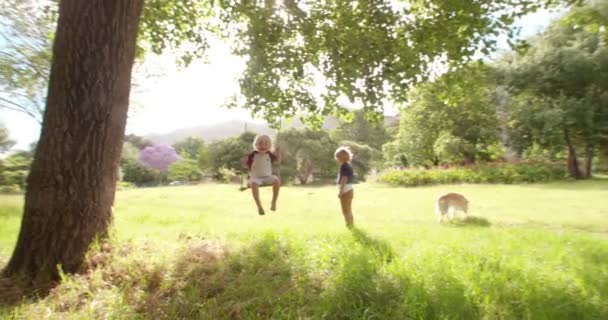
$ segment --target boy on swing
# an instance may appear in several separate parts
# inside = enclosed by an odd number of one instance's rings
[[[280,157],[271,152],[272,143],[271,138],[267,135],[258,135],[254,140],[253,146],[254,150],[247,157],[246,165],[249,171],[249,184],[251,188],[253,197],[257,206],[259,215],[264,215],[265,212],[260,200],[259,191],[259,187],[265,185],[272,185],[273,195],[271,205],[271,210],[276,212],[277,204],[277,200],[280,188],[280,179],[276,176],[272,174],[272,164],[280,162]],[[280,154],[277,146],[276,153]]]

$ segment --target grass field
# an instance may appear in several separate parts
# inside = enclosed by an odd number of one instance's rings
[[[410,188],[393,188],[375,184],[358,185],[355,190],[354,211],[357,230],[347,231],[340,215],[336,187],[286,187],[282,189],[278,212],[258,217],[249,192],[240,192],[232,185],[214,185],[124,190],[117,194],[112,245],[95,248],[88,257],[90,268],[86,273],[68,277],[47,298],[0,310],[0,318],[153,319],[608,319],[608,179],[582,182],[567,182],[536,185],[471,185]],[[8,259],[18,232],[22,203],[21,196],[0,196],[0,264]],[[433,201],[437,194],[446,191],[464,192],[471,201],[469,221],[439,226],[433,213]],[[262,198],[269,204],[270,189],[263,189]]]

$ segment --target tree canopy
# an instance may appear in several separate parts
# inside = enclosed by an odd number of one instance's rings
[[[490,150],[497,141],[498,122],[494,100],[496,84],[492,70],[485,66],[473,63],[457,71],[446,74],[432,82],[419,86],[413,91],[408,106],[402,111],[400,129],[397,140],[388,147],[386,157],[393,161],[396,155],[404,155],[408,164],[428,166],[443,163],[471,163],[479,159],[487,160],[490,156]]]
[[[570,174],[574,177],[590,177],[592,158],[599,148],[606,144],[608,133],[608,57],[607,35],[608,6],[598,2],[581,8],[575,8],[561,19],[554,22],[545,32],[530,40],[531,46],[527,51],[507,57],[500,65],[505,77],[505,81],[516,96],[516,100],[512,107],[510,127],[520,150],[536,145],[553,150],[558,150],[566,146],[568,150]],[[582,173],[578,172],[577,149],[585,150],[585,168]]]

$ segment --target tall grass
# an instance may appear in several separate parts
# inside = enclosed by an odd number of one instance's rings
[[[257,216],[248,194],[239,193],[230,186],[206,186],[131,190],[118,193],[115,225],[111,245],[98,245],[88,255],[89,272],[67,277],[48,297],[0,309],[0,318],[110,319],[608,319],[608,202],[608,183],[604,181],[526,186],[451,186],[471,198],[473,219],[439,227],[432,213],[432,200],[443,188],[394,189],[375,185],[359,185],[355,191],[355,218],[359,227],[351,232],[345,229],[338,210],[335,188],[284,188],[279,212],[262,217]],[[18,215],[19,198],[3,198],[12,201],[0,223],[3,228]],[[1,238],[3,248],[12,246],[13,237]],[[2,250],[0,256],[6,258],[10,250]]]

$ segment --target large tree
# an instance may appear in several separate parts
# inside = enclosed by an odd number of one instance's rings
[[[388,142],[391,138],[384,125],[384,122],[375,122],[367,117],[364,110],[356,110],[352,112],[352,118],[347,121],[341,121],[336,129],[331,132],[331,137],[336,141],[352,141],[372,147],[372,148],[380,150],[384,144]]]
[[[456,62],[465,60],[477,51],[494,47],[487,35],[508,28],[513,19],[537,8],[548,0],[411,1],[367,0],[243,1],[220,1],[225,20],[238,28],[237,53],[248,56],[249,60],[240,87],[247,105],[254,111],[272,121],[287,115],[304,112],[315,117],[346,110],[336,105],[340,96],[362,101],[367,110],[380,111],[384,97],[402,98],[408,87],[425,77],[438,59]],[[23,220],[16,248],[3,274],[46,280],[59,278],[58,266],[68,273],[77,270],[92,239],[106,232],[109,225],[126,118],[131,81],[131,70],[136,52],[136,39],[143,0],[61,0],[59,7],[59,16],[54,41],[49,87],[40,140],[28,180]],[[214,2],[203,0],[147,0],[144,12],[141,37],[149,44],[138,47],[158,52],[185,42],[193,46],[181,57],[186,64],[207,46],[200,29]],[[315,96],[312,77],[322,74],[328,85],[319,97]]]
[[[335,162],[333,159],[333,153],[337,146],[326,131],[306,129],[299,130],[295,129],[291,129],[280,133],[277,137],[277,144],[281,146],[282,157],[281,170],[282,178],[287,179],[295,176],[301,184],[306,184],[314,174],[323,176],[333,169]]]
[[[256,134],[252,132],[247,131],[236,137],[227,138],[210,144],[209,147],[208,154],[202,156],[206,158],[199,158],[199,164],[205,164],[210,168],[212,172],[218,179],[221,175],[222,168],[231,170],[235,172],[242,172],[246,169],[243,167],[247,154],[253,150],[253,142]]]
[[[191,159],[197,159],[201,151],[206,148],[204,140],[200,138],[192,137],[188,137],[184,139],[177,142],[173,144],[173,146],[178,154],[184,158]]]
[[[542,34],[530,40],[531,47],[522,54],[507,57],[503,63],[507,82],[514,93],[518,95],[510,110],[512,134],[517,138],[521,150],[533,145],[538,145],[546,149],[566,149],[568,173],[575,178],[587,178],[591,176],[593,158],[606,141],[608,133],[608,47],[605,43],[608,38],[608,6],[599,2],[597,4],[575,9],[559,20],[555,22]],[[583,158],[583,164],[579,163],[579,158]]]
[[[60,269],[69,273],[77,271],[92,240],[97,236],[106,232],[111,220],[111,207],[113,203],[128,107],[132,65],[135,57],[136,41],[143,0],[64,0],[60,2],[58,26],[56,31],[47,102],[40,139],[27,181],[24,213],[18,240],[13,254],[4,272],[8,276],[20,276],[41,281],[58,280]]]
[[[387,157],[393,157],[397,155],[404,155],[409,164],[427,166],[436,165],[440,163],[473,163],[478,159],[487,160],[490,156],[489,151],[498,141],[498,121],[494,99],[496,88],[492,69],[478,63],[474,63],[455,72],[448,73],[432,82],[421,85],[414,90],[408,105],[402,112],[400,122],[400,129],[396,142],[390,145]]]

